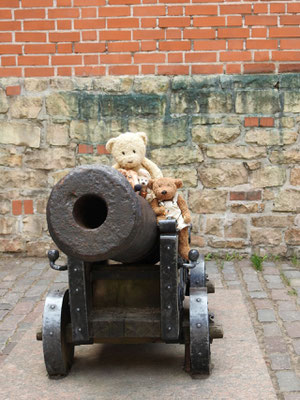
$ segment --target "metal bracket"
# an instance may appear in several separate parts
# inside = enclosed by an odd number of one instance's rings
[[[190,287],[193,288],[198,287],[198,288],[202,287],[206,287],[206,282],[207,278],[206,271],[204,256],[200,255],[197,261],[195,266],[190,270]]]
[[[69,285],[70,307],[72,327],[72,339],[75,344],[88,344],[92,342],[89,326],[89,320],[88,316],[89,308],[89,297],[87,280],[86,275],[85,264],[83,261],[69,257],[68,259]]]
[[[164,220],[159,221],[160,235],[160,280],[161,314],[161,336],[162,340],[168,343],[177,343],[179,339],[180,329],[180,317],[179,304],[178,281],[178,236],[176,230],[176,220]]]
[[[59,257],[59,251],[57,250],[49,250],[48,252],[48,256],[50,267],[55,270],[60,271],[64,271],[68,269],[67,265],[61,266],[55,264],[55,262]]]

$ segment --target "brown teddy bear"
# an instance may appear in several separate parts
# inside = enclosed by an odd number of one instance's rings
[[[183,259],[188,260],[188,254],[190,250],[188,239],[188,228],[191,222],[191,216],[187,206],[187,203],[181,195],[176,192],[178,188],[182,187],[182,181],[178,179],[166,178],[151,179],[148,184],[148,187],[153,190],[155,197],[150,204],[157,216],[157,220],[165,219],[169,217],[176,219],[177,223],[177,228],[179,231],[179,254]]]

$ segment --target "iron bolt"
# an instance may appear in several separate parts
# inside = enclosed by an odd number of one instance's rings
[[[51,305],[50,307],[51,309],[55,309],[55,305]]]
[[[77,268],[74,268],[74,272],[77,272]]]
[[[171,306],[169,305],[168,304],[167,309],[171,309]]]
[[[170,250],[172,248],[169,246],[167,246],[167,250]]]
[[[200,325],[202,324],[198,323],[196,324],[197,328],[200,328],[202,326]]]
[[[197,298],[196,301],[199,302],[202,300],[199,298]]]
[[[52,331],[48,334],[51,336],[53,336],[53,332]]]
[[[170,266],[168,266],[167,269],[170,270]]]
[[[79,291],[78,287],[77,289],[76,287],[75,292],[78,293]]]
[[[172,329],[169,325],[168,330],[168,331],[172,331],[170,330]]]
[[[198,284],[199,284],[199,280],[196,280],[195,283]]]
[[[171,289],[171,286],[169,285],[168,284],[167,289]]]
[[[80,310],[79,306],[76,310],[78,313]]]
[[[82,328],[79,327],[78,330],[80,333],[82,330]]]

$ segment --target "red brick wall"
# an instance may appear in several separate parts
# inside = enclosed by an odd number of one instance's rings
[[[21,77],[44,76],[71,76],[141,74],[174,74],[271,73],[300,71],[300,2],[292,1],[253,1],[249,2],[212,0],[11,0],[0,0],[0,52],[1,56],[0,77],[12,76]]]

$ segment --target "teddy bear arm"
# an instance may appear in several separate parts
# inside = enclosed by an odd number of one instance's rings
[[[150,173],[151,177],[152,178],[154,179],[162,177],[163,175],[161,171],[157,165],[153,162],[150,160],[146,158],[145,157],[142,163],[143,167]]]
[[[120,167],[119,163],[117,163],[113,165],[112,168],[117,169],[121,169],[121,165]]]
[[[180,209],[185,222],[188,223],[192,222],[191,221],[191,216],[186,202],[182,196],[180,194],[178,197],[177,203]]]
[[[160,206],[159,207],[158,200],[155,198],[154,198],[151,203],[151,206],[156,215],[163,215],[165,210],[164,207]]]

